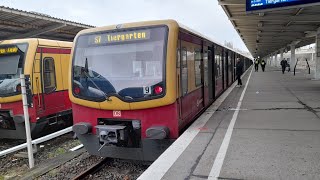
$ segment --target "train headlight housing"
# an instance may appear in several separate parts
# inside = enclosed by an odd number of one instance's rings
[[[160,86],[156,86],[154,89],[154,91],[156,95],[160,95],[163,91],[163,88]]]

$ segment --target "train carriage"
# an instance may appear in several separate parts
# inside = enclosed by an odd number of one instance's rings
[[[68,84],[67,74],[70,58],[72,43],[68,42],[39,39],[19,39],[15,40],[5,40],[0,43],[0,138],[19,139],[23,139],[27,136],[25,134],[24,119],[21,92],[20,74],[30,74],[32,94],[32,107],[29,107],[30,121],[32,137],[37,137],[45,133],[46,128],[56,126],[63,127],[72,125],[71,107],[71,103],[69,99],[67,90]]]
[[[234,66],[236,57],[241,57],[243,62],[249,59],[209,39],[172,20],[155,21],[124,24],[83,30],[76,36],[72,56],[69,90],[69,94],[72,104],[74,119],[73,129],[90,154],[119,158],[144,160],[149,161],[155,160],[171,143],[179,137],[185,128],[227,88],[228,88],[235,79]]]

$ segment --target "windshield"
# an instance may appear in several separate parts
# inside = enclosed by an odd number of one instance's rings
[[[27,48],[27,44],[12,44],[10,45],[1,45],[0,48],[0,97],[5,97],[18,94],[20,93],[20,82],[19,78],[21,73],[23,72],[24,56],[25,53]]]
[[[163,95],[164,87],[164,69],[165,47],[167,36],[167,27],[157,27],[147,29],[131,30],[80,36],[77,41],[73,65],[73,72],[74,84],[73,91],[76,96],[91,100],[102,101],[106,100],[110,96],[117,96],[125,101],[135,100],[158,97]]]

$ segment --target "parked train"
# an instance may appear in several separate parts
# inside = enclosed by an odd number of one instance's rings
[[[179,137],[184,129],[227,88],[235,81],[235,59],[239,57],[244,64],[245,71],[253,63],[249,58],[219,44],[192,30],[179,24],[173,20],[164,20],[123,24],[84,30],[77,34],[73,47],[72,62],[70,73],[69,96],[71,100],[74,118],[73,130],[90,154],[109,157],[150,161],[154,160],[175,140]]]
[[[72,126],[71,103],[69,99],[67,90],[68,86],[67,72],[69,68],[72,43],[68,42],[57,41],[41,39],[19,39],[17,40],[5,40],[0,43],[0,138],[19,139],[26,139],[25,131],[23,110],[21,92],[20,73],[30,75],[32,95],[32,107],[29,107],[30,122],[32,137],[36,137],[45,131],[47,127],[58,126]]]

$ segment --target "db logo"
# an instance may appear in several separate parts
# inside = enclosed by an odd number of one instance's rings
[[[113,117],[121,117],[121,111],[113,111]]]

